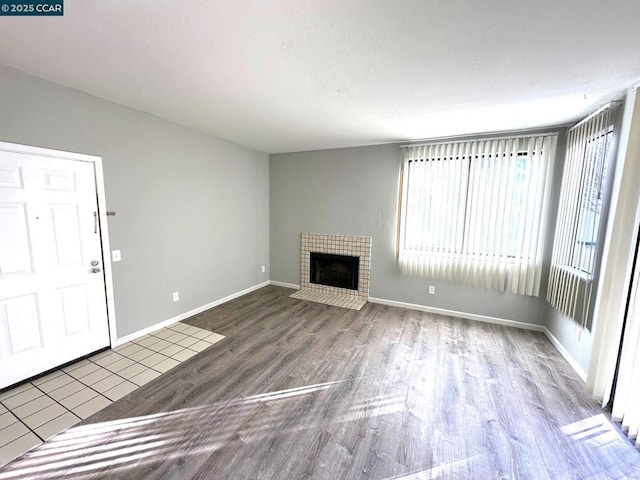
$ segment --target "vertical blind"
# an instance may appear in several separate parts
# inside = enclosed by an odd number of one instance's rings
[[[640,343],[640,263],[638,259],[638,245],[636,241],[636,250],[633,279],[629,293],[629,302],[626,317],[624,323],[624,330],[618,366],[616,385],[613,395],[612,416],[613,421],[621,422],[623,431],[626,431],[630,439],[634,439],[636,447],[640,449],[640,351],[638,347]]]
[[[557,135],[546,135],[407,146],[403,148],[402,192],[398,256],[400,270],[406,273],[503,291],[508,290],[518,294],[538,295],[551,179]]]
[[[577,320],[576,315],[580,311],[582,327],[586,324],[593,287],[594,264],[600,228],[600,216],[603,204],[607,161],[611,147],[611,123],[612,105],[608,105],[569,130],[556,226],[547,296],[548,302],[563,314]]]

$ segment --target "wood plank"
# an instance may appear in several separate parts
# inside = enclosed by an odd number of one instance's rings
[[[481,479],[640,478],[640,455],[585,391],[582,381],[541,333],[368,303],[360,312],[288,298],[292,290],[271,285],[192,317],[187,323],[223,334],[226,338],[0,470],[0,478],[139,479],[289,479],[476,478]]]

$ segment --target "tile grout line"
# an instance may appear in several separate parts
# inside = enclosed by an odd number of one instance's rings
[[[43,390],[39,388],[39,386],[32,383],[32,385],[55,403],[61,407],[66,411],[59,415],[49,420],[36,428],[39,428],[67,413],[72,413],[75,417],[81,418],[69,409],[68,409],[54,398],[48,395],[48,393]],[[34,434],[44,442],[47,440],[43,439],[35,430],[27,426]],[[66,384],[58,388],[62,388],[69,384]],[[73,378],[65,372],[62,373]],[[44,410],[44,408],[40,410],[38,411]],[[53,389],[56,390],[58,389]],[[44,407],[47,408],[49,407]],[[36,413],[38,412],[33,412]]]
[[[2,448],[16,440],[26,435],[30,432],[34,434],[43,442],[45,441],[34,431],[19,417],[1,401],[0,402],[14,418],[26,428],[30,431],[23,434],[18,437],[14,438],[5,444],[0,447]],[[34,387],[36,386],[32,384]],[[16,423],[18,422],[13,422]],[[9,426],[5,427],[6,428]]]
[[[209,348],[219,341],[226,337],[219,334],[220,338],[213,342],[204,339],[216,333],[202,328],[186,324],[180,323],[185,326],[180,330],[177,330],[167,327],[156,332],[164,331],[168,331],[172,332],[171,336],[177,333],[185,336],[180,341],[190,338],[196,340],[187,347],[175,342],[149,333],[146,338],[153,337],[159,341],[150,344],[152,346],[160,342],[165,342],[169,344],[161,350],[165,350],[173,346],[181,348],[176,354],[186,351],[188,351],[192,354],[183,361],[158,351],[152,349],[148,346],[142,345],[134,341],[127,342],[132,346],[140,347],[139,352],[142,348],[153,352],[150,356],[156,353],[160,354],[164,358],[152,366],[148,366],[128,356],[110,348],[102,351],[90,357],[79,359],[74,363],[78,363],[84,360],[88,361],[87,365],[93,365],[101,369],[105,370],[110,374],[105,379],[113,375],[123,380],[105,391],[108,391],[118,387],[126,382],[134,386],[135,388],[123,396],[132,393],[142,387],[146,382],[139,385],[131,379],[150,370],[156,375],[154,379],[168,372],[179,365]],[[89,385],[81,379],[89,377],[98,370],[78,378],[70,374],[81,366],[67,372],[61,367],[46,375],[60,372],[60,374],[38,385],[29,380],[21,385],[29,385],[24,391],[28,391],[32,387],[53,403],[31,413],[25,417],[25,419],[57,404],[64,411],[35,428],[40,428],[55,420],[69,413],[79,420],[73,423],[69,428],[85,419],[71,409],[66,407],[61,401],[86,389],[96,393],[97,395],[75,406],[74,410],[97,398],[105,398],[111,405],[122,397],[112,401],[106,394],[99,391],[91,385]],[[31,433],[39,440],[40,445],[47,441],[33,428],[29,427],[14,411],[17,408],[41,397],[39,396],[34,399],[29,400],[17,406],[13,409],[9,408],[3,401],[24,392],[18,392],[0,401],[0,404],[18,421],[12,423],[6,427],[19,423],[25,427],[28,431],[12,439],[4,445],[0,446],[0,450]],[[107,356],[111,354],[115,354],[134,363],[121,369],[117,373],[111,370],[107,367],[123,359],[118,359],[104,366],[91,359],[98,355]],[[74,382],[78,382],[83,388],[62,398],[57,400],[49,394],[72,384]],[[40,387],[47,383],[65,375],[73,380],[47,392]],[[129,378],[124,377],[120,372],[135,365],[138,365],[144,369],[137,374],[133,375]],[[172,360],[176,363],[165,371],[156,370],[154,367],[168,359]],[[187,327],[198,329],[196,333],[200,334],[203,331],[209,332],[202,338],[189,333],[183,333]],[[200,342],[204,342],[209,345],[200,350],[191,349],[190,347]],[[91,414],[96,413],[107,406],[103,406]],[[75,365],[73,363],[64,368]],[[34,379],[42,378],[45,376]]]

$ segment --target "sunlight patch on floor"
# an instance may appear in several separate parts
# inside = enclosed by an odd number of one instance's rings
[[[81,479],[104,470],[112,474],[126,476],[126,471],[131,468],[187,456],[208,456],[233,440],[245,443],[262,441],[276,431],[280,434],[320,427],[318,422],[307,422],[298,404],[314,399],[313,408],[322,408],[329,400],[330,390],[363,379],[347,379],[289,388],[201,406],[74,427],[56,436],[38,449],[26,455],[8,471],[0,472],[0,479],[35,478],[39,479],[68,478]],[[404,397],[377,396],[359,404],[345,405],[344,412],[333,420],[342,423],[402,412]],[[204,435],[203,426],[209,429]]]
[[[467,476],[469,472],[473,472],[473,464],[486,458],[488,454],[478,454],[473,456],[459,460],[425,468],[405,474],[400,475],[389,478],[388,480],[419,480],[430,479],[451,478],[472,478]],[[454,475],[453,477],[449,476]]]
[[[606,444],[610,442],[620,440],[621,436],[612,423],[607,418],[604,414],[599,414],[564,426],[560,429],[563,434],[569,437],[573,440],[595,445],[596,446]]]

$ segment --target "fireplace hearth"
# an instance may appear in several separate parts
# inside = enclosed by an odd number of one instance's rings
[[[371,256],[371,237],[367,237],[327,234],[301,233],[301,252],[300,263],[301,267],[300,284],[300,290],[290,296],[294,298],[359,310],[367,303],[369,292]]]

